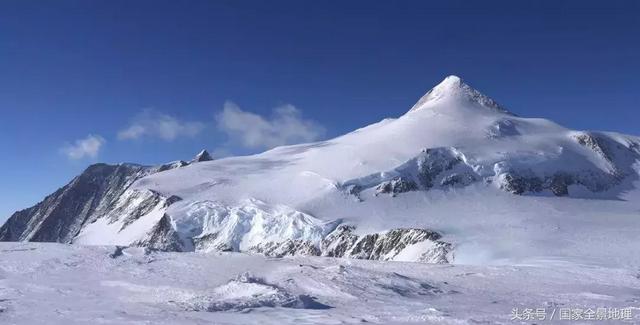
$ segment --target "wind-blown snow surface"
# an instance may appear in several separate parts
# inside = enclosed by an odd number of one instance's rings
[[[555,260],[546,261],[537,265],[485,266],[446,265],[309,257],[269,258],[241,253],[175,253],[147,252],[142,248],[119,249],[114,247],[34,243],[0,243],[0,324],[339,324],[362,323],[403,324],[407,323],[436,324],[481,324],[512,323],[512,309],[544,308],[548,319],[555,308],[554,320],[559,323],[559,309],[631,308],[631,323],[640,322],[640,277],[638,269],[623,269],[600,265],[585,265]]]

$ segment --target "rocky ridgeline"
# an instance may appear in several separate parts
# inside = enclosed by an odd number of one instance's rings
[[[308,256],[318,256],[376,260],[403,260],[401,255],[405,249],[411,249],[411,246],[420,245],[415,247],[416,254],[407,256],[407,260],[429,263],[451,263],[453,248],[451,244],[440,240],[442,236],[438,233],[427,229],[407,228],[399,228],[384,232],[362,235],[356,234],[355,227],[347,225],[340,225],[319,242],[291,239],[261,243],[247,249],[246,251],[262,254],[273,257],[279,257],[299,255]],[[231,243],[218,243],[214,246],[207,245],[218,238],[219,234],[210,234],[198,238],[194,238],[196,250],[212,251],[242,251],[238,249],[234,249]],[[184,247],[184,243],[179,242],[169,243],[157,248],[163,250],[173,250],[177,247]]]
[[[151,230],[144,239],[135,242],[131,246],[137,246],[146,247],[153,250],[179,252],[186,251],[188,250],[177,232],[173,227],[171,223],[171,218],[165,213],[155,226]]]
[[[89,167],[80,175],[33,207],[14,213],[0,229],[0,241],[26,241],[72,243],[73,239],[78,235],[85,225],[89,224],[102,217],[106,217],[114,221],[124,215],[128,218],[124,221],[123,228],[155,208],[159,206],[167,206],[174,202],[176,198],[164,198],[157,193],[150,191],[134,191],[130,189],[134,182],[141,178],[156,173],[175,168],[183,167],[196,162],[211,160],[211,156],[204,149],[189,163],[180,161],[158,166],[145,166],[124,163],[116,165],[100,164],[95,164]]]
[[[91,166],[68,184],[46,198],[41,202],[30,208],[14,213],[0,229],[0,241],[33,241],[70,243],[86,223],[98,216],[111,212],[118,201],[127,190],[136,180],[149,174],[152,170],[148,167],[130,164],[109,165],[105,164],[97,164]]]
[[[423,150],[421,154],[392,170],[378,173],[345,182],[341,186],[345,192],[362,200],[362,192],[373,188],[373,195],[388,194],[392,196],[411,191],[427,191],[434,188],[445,189],[464,187],[480,182],[497,185],[499,189],[518,195],[548,191],[556,196],[568,196],[572,185],[580,186],[594,193],[607,191],[620,184],[627,177],[637,178],[638,174],[634,170],[633,166],[640,158],[640,144],[631,141],[625,145],[613,140],[606,135],[586,132],[576,132],[570,136],[571,140],[588,150],[595,152],[606,168],[600,168],[594,165],[580,169],[559,165],[553,171],[536,172],[536,164],[513,164],[508,160],[496,162],[493,166],[486,166],[470,163],[462,151],[452,147],[431,148]],[[500,120],[499,126],[490,132],[494,136],[502,131],[513,135],[513,124]],[[492,173],[485,173],[488,169]]]
[[[530,169],[508,170],[498,176],[498,182],[503,190],[516,194],[524,194],[528,192],[538,193],[547,190],[557,196],[569,196],[569,187],[573,185],[580,186],[594,193],[603,192],[621,184],[624,179],[630,176],[637,178],[637,174],[633,170],[633,166],[640,157],[637,147],[638,143],[630,142],[625,146],[602,134],[587,132],[577,132],[570,137],[586,149],[595,152],[606,165],[605,169],[598,168],[584,169],[572,171],[566,170],[555,171],[550,175],[541,176],[537,175]]]

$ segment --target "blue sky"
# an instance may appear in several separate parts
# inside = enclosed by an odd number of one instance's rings
[[[425,91],[449,74],[456,74],[518,115],[549,118],[572,128],[612,130],[639,135],[640,6],[632,1],[537,1],[533,2],[381,1],[8,1],[0,3],[0,174],[0,220],[16,209],[27,207],[59,187],[93,162],[133,162],[152,164],[191,157],[204,147],[219,155],[254,153],[279,144],[328,138],[385,118],[402,115]]]

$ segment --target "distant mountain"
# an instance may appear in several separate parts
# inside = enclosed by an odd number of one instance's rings
[[[203,150],[197,154],[190,162],[191,163],[202,162],[214,160],[207,150]]]
[[[562,246],[554,254],[572,254],[586,250],[596,243],[578,241],[567,246],[566,241],[580,235],[567,232],[561,216],[583,214],[585,231],[597,231],[595,210],[580,210],[587,206],[598,206],[598,212],[632,214],[638,211],[637,201],[626,199],[630,193],[637,193],[640,174],[640,141],[638,137],[606,132],[574,131],[544,119],[518,117],[456,76],[450,76],[428,92],[402,117],[382,121],[330,140],[307,144],[279,147],[257,155],[213,160],[205,150],[189,163],[181,161],[157,167],[93,165],[70,183],[35,206],[14,214],[0,230],[0,240],[53,241],[69,243],[135,245],[170,251],[244,251],[283,256],[296,254],[441,263],[479,259],[514,259],[534,254],[543,255]],[[619,225],[613,223],[609,231],[615,232]]]

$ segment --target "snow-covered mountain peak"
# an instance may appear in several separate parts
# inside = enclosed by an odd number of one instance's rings
[[[435,87],[433,88],[453,87],[460,87],[464,83],[462,79],[458,76],[454,75],[449,75],[439,84]]]
[[[547,120],[513,116],[458,77],[450,76],[428,92],[410,112],[396,119],[387,119],[326,141],[278,147],[259,154],[211,160],[209,153],[204,149],[190,162],[179,160],[159,166],[116,165],[96,164],[35,206],[15,213],[0,229],[0,241],[51,241],[80,244],[143,246],[157,250],[186,251],[239,251],[261,253],[271,256],[306,255],[440,263],[492,263],[550,254],[570,256],[595,249],[594,233],[605,243],[618,236],[619,228],[609,228],[607,216],[615,212],[628,220],[619,225],[626,228],[639,210],[640,138],[615,133],[571,130]],[[625,250],[639,242],[631,233],[616,249]],[[590,258],[609,260],[609,249],[590,254]],[[568,239],[577,246],[559,251]]]
[[[443,103],[456,105],[456,107],[465,106],[478,106],[488,108],[493,111],[501,113],[512,114],[500,106],[497,102],[468,85],[462,78],[454,75],[450,75],[437,85],[430,90],[413,106],[409,112],[432,108],[437,106],[441,106]]]
[[[198,153],[189,163],[194,163],[208,161],[214,160],[213,159],[206,149],[204,149]]]

